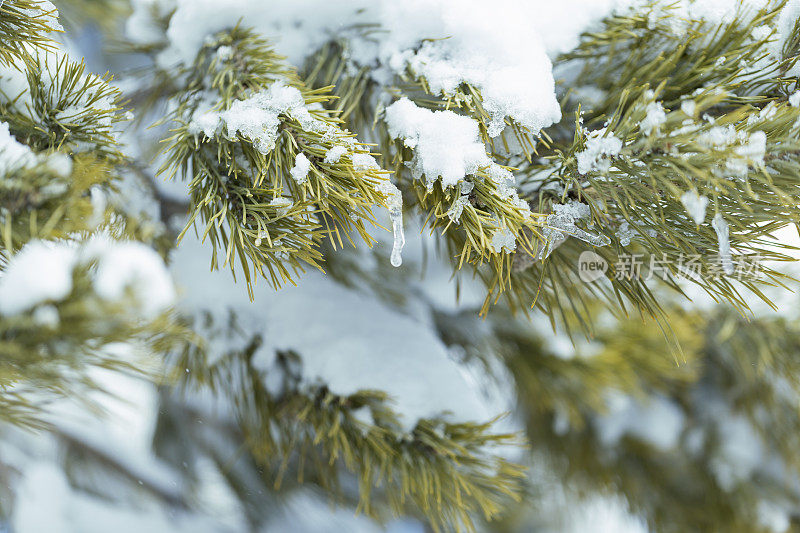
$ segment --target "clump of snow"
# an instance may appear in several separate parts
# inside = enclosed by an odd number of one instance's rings
[[[197,135],[202,133],[207,137],[214,137],[222,127],[230,139],[239,136],[251,142],[259,152],[266,154],[274,149],[280,124],[280,115],[285,115],[298,122],[303,129],[320,133],[327,139],[337,135],[335,127],[311,114],[300,91],[279,81],[243,100],[236,100],[227,111],[213,111],[208,104],[198,109],[188,127],[189,134]],[[389,208],[395,239],[391,259],[393,266],[400,266],[402,262],[400,254],[404,243],[402,220],[402,198],[394,185],[386,179],[377,185],[375,189],[389,197]],[[330,164],[338,162],[341,157],[349,153],[354,169],[358,172],[367,172],[381,169],[370,153],[357,151],[355,143],[349,138],[338,134],[346,145],[336,144],[327,151],[324,162]],[[306,183],[312,163],[304,153],[298,153],[289,175],[297,184]],[[260,247],[261,241],[260,235],[255,242]]]
[[[501,227],[494,231],[490,245],[494,252],[498,253],[507,252],[513,252],[516,248],[516,238],[514,234],[505,227]]]
[[[0,278],[0,314],[9,315],[20,313],[51,301],[62,301],[73,291],[73,271],[80,264],[98,263],[96,269],[90,272],[95,292],[101,298],[112,301],[121,300],[130,290],[138,305],[138,311],[148,318],[164,310],[173,303],[175,295],[173,284],[159,255],[144,244],[133,242],[117,242],[102,236],[93,238],[82,246],[69,242],[32,241],[25,245],[10,261],[5,271]]]
[[[661,451],[667,451],[674,448],[678,443],[683,430],[685,417],[680,407],[670,400],[660,395],[654,395],[645,402],[641,403],[626,395],[614,394],[609,397],[608,404],[609,412],[594,420],[600,441],[606,446],[615,446],[625,434],[646,442]]]
[[[358,171],[367,171],[380,168],[373,156],[368,153],[358,152],[360,153],[351,154],[351,157],[354,168]]]
[[[587,136],[584,151],[577,153],[576,156],[578,172],[583,175],[594,171],[602,173],[607,172],[611,166],[611,158],[618,155],[621,151],[623,146],[622,140],[612,134],[607,134],[605,128],[590,132]]]
[[[789,105],[796,107],[800,106],[800,91],[798,91],[789,96],[788,101]]]
[[[684,193],[681,197],[681,201],[687,212],[695,223],[699,225],[704,221],[708,200],[707,196],[699,195],[696,190],[691,190]]]
[[[34,241],[25,245],[10,261],[0,279],[0,314],[11,315],[23,312],[45,302],[63,300],[71,293],[73,286],[72,272],[78,257],[75,247],[63,244],[57,244],[41,241]]]
[[[276,197],[268,204],[271,206],[275,206],[278,216],[285,216],[289,211],[293,205],[293,202],[289,198],[281,197]]]
[[[301,92],[296,88],[278,81],[243,100],[235,100],[227,110],[215,111],[206,103],[202,103],[194,113],[188,127],[188,133],[195,135],[202,133],[207,137],[214,137],[222,128],[229,139],[239,137],[252,143],[259,152],[266,154],[274,149],[281,121],[280,116],[284,115],[298,122],[303,129],[330,135],[334,133],[334,127],[325,121],[311,114]]]
[[[439,41],[427,41],[416,51],[407,50],[394,54],[391,63],[394,67],[404,66],[417,77],[425,79],[430,90],[437,95],[454,96],[462,83],[467,83],[481,90],[482,104],[491,117],[487,133],[492,137],[498,136],[506,126],[505,117],[511,118],[535,134],[561,118],[560,108],[553,99],[554,87],[550,62],[539,44],[526,46],[524,55],[514,50],[514,56],[519,62],[510,62],[511,58],[500,55],[487,56],[484,50],[485,44],[472,35],[469,39],[458,38]],[[497,31],[485,34],[493,37],[503,33]],[[528,67],[528,71],[523,73],[520,68],[521,63]],[[485,3],[481,3],[483,8],[487,7]]]
[[[721,165],[714,170],[716,174],[737,178],[745,178],[751,166],[763,165],[767,139],[764,131],[737,131],[734,125],[727,126],[715,126],[704,132],[698,136],[698,143],[705,148],[715,151],[726,152]],[[775,107],[766,106],[753,120],[764,120],[777,111]]]
[[[658,102],[649,102],[646,108],[646,116],[640,123],[640,130],[646,135],[650,135],[659,131],[660,127],[666,120],[666,113],[662,105]]]
[[[766,148],[766,133],[763,131],[756,131],[751,132],[745,143],[736,149],[737,154],[748,158],[758,164],[763,164],[763,160]]]
[[[335,145],[327,151],[325,155],[324,162],[328,164],[334,164],[338,162],[340,158],[346,154],[348,150],[345,146],[339,145]]]
[[[245,290],[224,271],[209,272],[207,265],[208,250],[191,234],[187,234],[171,258],[171,269],[183,285],[185,297],[178,305],[186,311],[200,318],[208,310],[223,324],[227,324],[229,309],[236,312],[238,326],[248,335],[262,335],[265,341],[253,360],[259,368],[272,370],[276,350],[291,349],[301,356],[303,383],[308,386],[324,382],[334,394],[348,395],[364,389],[383,390],[393,399],[392,407],[399,411],[407,428],[412,429],[421,418],[434,418],[445,411],[451,412],[454,419],[462,421],[484,420],[493,413],[486,413],[477,390],[472,388],[431,325],[395,310],[371,296],[339,284],[323,273],[309,272],[298,284],[250,301]],[[225,351],[241,348],[233,341],[222,340],[212,347],[217,357]]]
[[[414,154],[410,166],[413,177],[418,179],[424,176],[426,187],[430,190],[438,179],[444,188],[463,184],[466,177],[482,172],[497,185],[499,195],[524,211],[529,211],[529,206],[519,198],[513,174],[493,161],[487,154],[480,136],[477,122],[471,118],[448,111],[432,111],[418,106],[405,97],[385,109],[385,118],[390,136],[402,140],[406,146],[412,149]],[[460,200],[453,213],[457,220],[465,204]]]
[[[402,98],[387,108],[385,112],[385,119],[389,133],[394,138],[403,139],[404,145],[414,150],[412,169],[415,179],[425,175],[426,186],[430,189],[439,177],[444,188],[456,185],[468,175],[474,174],[482,168],[491,165],[491,161],[487,155],[484,144],[480,140],[478,124],[472,118],[460,115],[450,111],[433,111],[419,107],[407,98]]]
[[[768,25],[761,25],[752,29],[751,38],[756,41],[762,41],[768,39],[772,34],[774,30]]]
[[[484,107],[491,116],[490,135],[495,136],[504,128],[507,117],[536,133],[560,119],[560,110],[555,94],[551,64],[537,32],[530,29],[529,21],[537,19],[537,6],[510,0],[503,0],[490,4],[477,0],[414,0],[403,2],[388,0],[308,0],[267,5],[257,0],[232,0],[222,3],[212,0],[176,0],[177,9],[171,19],[166,35],[169,45],[159,57],[159,63],[166,69],[177,63],[191,64],[206,38],[221,30],[232,27],[242,18],[260,33],[277,41],[277,49],[298,66],[328,39],[345,36],[350,37],[350,59],[355,66],[380,65],[376,77],[409,72],[425,78],[433,92],[452,96],[462,83],[469,83],[481,92]],[[385,32],[379,44],[357,32],[346,32],[355,24],[378,24]],[[149,27],[137,19],[133,34],[146,35]]]
[[[6,176],[11,173],[26,168],[32,168],[41,164],[58,176],[65,177],[72,173],[72,159],[65,154],[57,152],[50,155],[34,153],[28,146],[18,142],[10,132],[8,123],[0,121],[0,176]]]
[[[302,153],[298,153],[295,159],[295,163],[293,167],[290,171],[290,175],[295,182],[299,184],[303,184],[307,181],[309,172],[311,167],[311,161]]]
[[[90,241],[82,251],[83,258],[91,258],[97,260],[97,267],[93,281],[94,290],[101,298],[111,301],[121,300],[131,290],[144,316],[151,317],[163,311],[173,304],[175,297],[175,290],[170,276],[161,258],[153,249],[139,242],[118,242],[98,237]]]
[[[391,137],[403,140],[405,145],[414,151],[410,167],[414,178],[419,179],[424,176],[426,187],[430,190],[438,179],[444,187],[459,187],[461,194],[454,202],[448,211],[448,215],[453,222],[458,223],[464,208],[468,203],[468,195],[474,185],[464,179],[482,172],[497,186],[500,197],[506,199],[523,212],[529,212],[529,205],[519,198],[513,174],[495,163],[487,154],[479,133],[478,124],[473,119],[448,111],[432,111],[418,106],[405,97],[385,109],[385,120]],[[490,246],[496,253],[510,252],[516,249],[515,236],[502,226],[493,235]]]

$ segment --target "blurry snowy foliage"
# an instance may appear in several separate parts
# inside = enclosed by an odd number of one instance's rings
[[[800,531],[800,316],[794,294],[800,209],[800,0],[529,0],[297,0],[62,0],[0,0],[0,532],[143,531]],[[578,266],[587,252],[606,269],[590,281]]]

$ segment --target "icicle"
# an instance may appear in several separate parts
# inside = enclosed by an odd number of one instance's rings
[[[390,217],[392,221],[394,241],[390,259],[391,263],[394,267],[398,267],[402,265],[402,258],[401,253],[405,243],[403,224],[402,217],[402,212],[396,215],[390,211]]]
[[[717,234],[719,245],[719,253],[720,259],[724,272],[728,275],[734,274],[734,269],[730,247],[729,232],[729,227],[727,223],[720,213],[717,213],[712,220],[712,226]]]
[[[542,232],[545,242],[536,255],[535,260],[544,260],[569,236],[576,238],[591,245],[600,247],[609,245],[611,242],[610,238],[602,234],[593,234],[578,227],[574,222],[579,219],[586,218],[591,214],[588,206],[579,202],[573,202],[569,204],[558,204],[553,206],[554,213],[547,217]]]
[[[610,238],[602,234],[594,234],[581,229],[573,225],[572,229],[564,229],[569,235],[589,244],[593,246],[600,247],[609,245],[611,242]]]
[[[602,234],[594,234],[586,231],[576,226],[575,222],[575,218],[567,214],[554,214],[547,217],[547,225],[559,232],[562,232],[594,246],[606,246],[610,244],[610,238]]]
[[[392,225],[394,242],[390,258],[390,262],[394,267],[398,267],[402,265],[402,258],[401,253],[405,243],[402,210],[402,196],[399,190],[394,184],[387,180],[381,182],[375,187],[377,191],[385,195],[389,214]]]

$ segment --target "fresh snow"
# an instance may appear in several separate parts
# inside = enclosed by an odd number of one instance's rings
[[[611,159],[622,151],[623,141],[612,134],[607,133],[604,128],[590,132],[587,136],[585,147],[583,151],[576,154],[578,172],[583,175],[592,172],[598,172],[603,173],[608,172],[611,167]]]
[[[224,271],[209,272],[207,267],[208,249],[188,233],[171,257],[171,268],[185,295],[179,307],[200,318],[209,311],[218,321],[226,323],[229,310],[235,311],[239,327],[248,335],[262,335],[264,342],[253,362],[266,371],[270,370],[277,350],[291,349],[302,357],[304,384],[324,383],[334,394],[349,395],[361,390],[374,389],[385,391],[393,400],[392,406],[400,413],[407,429],[412,429],[421,418],[433,418],[449,411],[457,421],[482,421],[498,414],[485,412],[479,393],[468,384],[458,363],[450,358],[447,348],[430,326],[383,304],[374,297],[348,288],[320,273],[311,272],[299,280],[297,286],[286,287],[277,292],[256,290],[255,302],[250,302],[245,291]],[[237,344],[219,340],[211,348],[213,358],[221,356],[225,350],[235,349]]]
[[[458,186],[461,193],[449,210],[447,215],[457,224],[468,201],[467,197],[473,186],[466,178],[483,172],[497,185],[499,194],[524,211],[529,211],[528,205],[519,198],[513,174],[496,163],[487,155],[485,146],[480,139],[478,124],[474,119],[447,110],[433,111],[418,106],[407,98],[402,98],[385,109],[385,119],[389,133],[393,138],[400,139],[414,154],[410,166],[413,178],[423,179],[429,191],[438,179],[444,188]],[[516,250],[515,236],[503,227],[495,232],[490,245],[495,252]]]
[[[77,259],[75,247],[41,241],[34,241],[29,243],[9,261],[8,265],[0,277],[0,314],[11,315],[25,311],[47,301],[60,301],[72,292],[72,271]]]
[[[721,176],[742,179],[746,177],[751,167],[763,165],[766,148],[766,133],[758,130],[750,132],[736,129],[734,125],[726,126],[715,126],[700,134],[697,141],[701,146],[711,151],[724,152],[726,157],[721,157],[721,163],[714,171]],[[768,106],[759,114],[759,118],[766,118],[775,111],[774,107]]]
[[[508,252],[513,252],[516,248],[516,236],[507,229],[508,228],[503,227],[497,229],[494,233],[490,245],[495,253]]]
[[[80,264],[97,263],[91,274],[94,289],[98,296],[109,301],[122,300],[130,290],[138,306],[138,310],[144,317],[150,317],[168,308],[174,302],[175,294],[171,279],[159,255],[149,247],[137,242],[118,242],[103,236],[97,236],[82,245],[71,242],[32,241],[25,245],[22,250],[12,257],[7,267],[0,277],[0,314],[7,315],[17,314],[48,302],[64,300],[73,290],[73,270]]]
[[[265,4],[259,0],[176,0],[176,9],[167,31],[168,47],[160,55],[159,62],[165,68],[171,68],[176,64],[190,64],[208,37],[219,31],[233,26],[241,19],[267,37],[275,40],[278,51],[288,56],[295,65],[302,65],[306,57],[328,40],[341,36],[350,37],[350,59],[354,66],[380,65],[376,75],[402,75],[409,71],[425,77],[434,92],[452,96],[461,83],[469,83],[482,92],[485,108],[491,115],[491,135],[499,135],[508,117],[535,133],[560,119],[560,109],[555,94],[551,64],[538,32],[531,30],[529,21],[536,19],[539,10],[536,3],[524,3],[513,0],[500,0],[491,4],[478,0],[413,0],[402,2],[387,0],[302,0],[291,2]],[[134,18],[130,19],[126,32],[140,40],[153,30],[145,14],[153,2],[140,1],[135,4]],[[386,33],[377,45],[368,35],[350,30],[355,24],[380,24]]]
[[[100,237],[90,241],[83,251],[83,256],[98,261],[93,282],[95,291],[101,298],[111,301],[120,300],[126,295],[127,291],[131,291],[139,304],[141,312],[146,316],[151,317],[167,309],[174,302],[176,295],[172,280],[161,258],[153,249],[139,242],[118,242]]]
[[[662,105],[658,102],[651,102],[647,105],[645,118],[640,123],[640,130],[646,135],[650,135],[658,132],[660,127],[666,120],[666,112]]]
[[[50,155],[34,153],[28,146],[18,142],[10,132],[8,123],[0,121],[0,175],[9,175],[13,172],[27,168],[33,168],[40,164],[59,176],[65,177],[72,173],[72,161],[70,157],[62,153],[57,152]]]
[[[188,127],[188,131],[195,135],[203,134],[210,139],[223,130],[230,139],[239,136],[252,143],[259,152],[266,154],[274,149],[278,135],[278,130],[281,123],[280,115],[286,115],[297,121],[304,129],[320,133],[329,138],[336,135],[334,127],[312,114],[299,90],[278,81],[245,99],[235,101],[228,110],[215,111],[207,104],[196,111]],[[394,243],[390,261],[395,267],[402,264],[401,252],[404,244],[402,221],[402,195],[391,182],[385,180],[376,184],[376,190],[386,196],[393,229]],[[349,152],[354,169],[360,173],[381,169],[370,153],[363,152],[350,137],[340,135],[342,141],[345,145],[337,144],[327,151],[323,162],[333,165]],[[299,185],[306,184],[312,163],[305,154],[299,152],[290,171],[291,178]],[[260,245],[261,238],[257,238],[256,245]]]
[[[402,98],[385,109],[385,119],[389,133],[392,137],[403,141],[404,145],[414,151],[410,167],[413,177],[417,179],[424,178],[425,185],[430,190],[438,179],[444,188],[459,186],[462,196],[468,194],[474,186],[466,178],[482,172],[497,185],[499,194],[524,211],[529,211],[529,207],[519,197],[513,174],[493,161],[486,153],[486,148],[480,138],[478,124],[474,119],[447,110],[433,111],[418,106],[407,98]],[[464,198],[458,198],[449,212],[451,220],[457,223],[467,202]],[[513,250],[511,243],[506,243],[506,250]]]
[[[195,134],[201,133],[210,138],[215,136],[220,127],[224,128],[228,136],[232,138],[239,136],[251,142],[257,150],[264,154],[268,153],[274,148],[280,124],[279,115],[286,114],[298,119],[302,118],[305,123],[312,120],[305,105],[302,95],[298,89],[277,82],[246,99],[234,101],[230,108],[224,111],[214,111],[198,112],[189,125],[189,132]]]
[[[706,196],[699,195],[697,191],[691,190],[684,193],[681,197],[681,201],[687,212],[695,223],[699,225],[702,223],[705,217],[707,205],[709,200]]]
[[[419,178],[424,175],[426,186],[430,189],[435,181],[440,178],[443,187],[453,187],[468,175],[473,175],[480,170],[493,164],[486,152],[486,148],[480,139],[478,125],[472,118],[449,111],[433,111],[419,107],[406,97],[390,105],[385,112],[385,118],[390,136],[403,140],[404,145],[413,150],[414,154],[412,169],[415,177]]]
[[[670,400],[660,395],[655,395],[643,402],[637,401],[629,396],[618,394],[611,394],[608,399],[609,412],[594,420],[600,441],[606,446],[616,446],[621,438],[627,435],[643,441],[662,451],[669,451],[677,445],[684,427],[685,417],[680,407]]]
[[[345,146],[339,145],[335,145],[327,151],[324,160],[325,163],[330,164],[334,164],[338,162],[342,156],[346,154],[348,150]]]
[[[304,154],[298,153],[295,159],[295,163],[290,172],[292,179],[299,184],[303,184],[307,181],[309,172],[311,167],[311,162]]]

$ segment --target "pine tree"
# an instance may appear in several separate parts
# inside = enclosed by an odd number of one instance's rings
[[[604,531],[592,502],[620,516],[612,531],[784,531],[800,529],[800,420],[798,416],[800,320],[795,311],[795,231],[800,231],[800,4],[795,0],[636,2],[465,2],[164,0],[0,0],[0,529],[18,533],[124,527],[156,531],[373,531],[385,526],[436,531]]]

